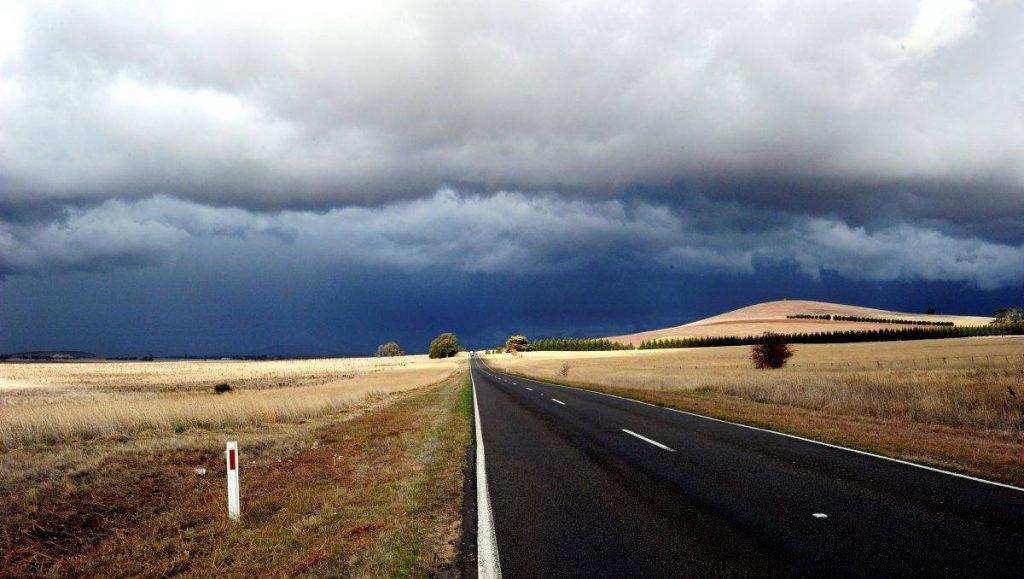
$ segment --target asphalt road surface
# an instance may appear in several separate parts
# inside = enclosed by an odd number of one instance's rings
[[[507,577],[606,577],[790,575],[891,576],[1024,576],[1024,495],[1022,491],[596,393],[513,377],[491,371],[477,358],[472,365],[486,467],[486,482],[501,574]]]

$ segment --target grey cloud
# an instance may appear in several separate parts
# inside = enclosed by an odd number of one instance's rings
[[[565,191],[607,200],[627,186],[693,182],[708,196],[793,208],[820,217],[867,224],[879,197],[902,195],[900,220],[933,219],[946,232],[968,221],[960,235],[987,237],[986,220],[1024,214],[1024,76],[1011,74],[1024,47],[1024,9],[1017,3],[924,0],[917,2],[866,1],[849,3],[645,2],[600,7],[589,3],[290,3],[284,5],[241,3],[14,3],[4,12],[0,64],[0,201],[147,199],[157,192],[203,204],[266,210],[372,205],[421,196],[447,183],[486,190]],[[1001,242],[1020,242],[1023,232],[1010,221],[1002,226]]]
[[[289,211],[266,213],[204,205],[163,196],[134,201],[108,201],[90,208],[69,210],[63,219],[32,227],[0,222],[0,272],[9,274],[156,265],[184,258],[195,260],[224,258],[262,268],[268,259],[339,266],[351,263],[401,269],[450,268],[474,272],[497,272],[530,275],[610,265],[618,268],[679,269],[697,272],[754,273],[760,262],[795,263],[810,278],[829,270],[851,279],[887,281],[937,280],[960,281],[986,290],[1024,282],[1024,247],[944,234],[937,230],[902,223],[873,231],[832,219],[801,217],[758,232],[731,228],[704,229],[695,218],[662,205],[614,200],[570,200],[554,195],[537,196],[508,191],[485,196],[461,194],[446,188],[427,198],[389,203],[376,208],[350,207],[321,212]]]
[[[976,238],[960,239],[947,236],[937,231],[904,225],[874,232],[833,221],[812,219],[796,228],[794,239],[801,240],[791,245],[792,256],[804,272],[816,278],[824,269],[834,271],[848,278],[883,281],[894,280],[937,280],[970,282],[982,289],[992,289],[1021,283],[1024,279],[1024,247],[984,242]]]
[[[41,272],[69,270],[103,270],[115,267],[138,267],[162,263],[179,246],[190,238],[189,232],[158,215],[140,219],[131,214],[131,206],[119,201],[110,201],[92,210],[78,210],[70,212],[64,219],[40,225],[36,223],[26,226],[0,221],[0,274]]]

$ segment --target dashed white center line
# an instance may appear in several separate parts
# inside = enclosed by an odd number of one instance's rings
[[[529,387],[527,387],[525,388],[529,391],[533,391],[533,389]]]
[[[623,428],[622,431],[644,441],[649,443],[662,449],[671,452],[675,452],[675,450],[661,443],[639,434],[630,430]]]
[[[565,405],[565,403],[557,399],[552,398],[551,400],[556,403],[560,404],[561,405]]]
[[[820,519],[828,518],[828,515],[824,513],[814,513],[811,515],[815,518],[822,518]]]

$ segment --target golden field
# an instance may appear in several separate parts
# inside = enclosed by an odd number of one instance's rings
[[[237,574],[362,576],[431,575],[452,561],[461,518],[462,470],[471,433],[469,385],[464,357],[432,361],[423,356],[385,358],[253,362],[225,361],[51,363],[0,363],[0,567],[11,576],[211,575],[231,569]],[[234,525],[225,518],[224,440],[239,441],[243,522]],[[228,383],[233,391],[214,395],[214,385]]]
[[[337,411],[368,396],[395,393],[441,381],[455,371],[463,359],[430,360],[425,356],[407,356],[392,358],[371,358],[271,361],[193,361],[49,363],[0,363],[0,446],[9,448],[31,443],[114,435],[130,435],[147,430],[177,431],[296,421]],[[214,385],[227,383],[233,391],[215,395]]]
[[[848,344],[791,345],[794,355],[784,369],[754,370],[749,360],[750,347],[732,347],[600,352],[535,352],[513,358],[507,354],[486,356],[487,363],[497,369],[587,388],[596,389],[707,414],[862,447],[920,461],[1019,483],[1024,482],[1024,336]]]
[[[756,370],[749,361],[749,346],[602,352],[535,352],[514,359],[509,355],[488,356],[488,362],[497,368],[551,378],[559,378],[563,363],[569,363],[567,379],[592,384],[652,390],[701,390],[745,398],[752,401],[795,406],[833,412],[980,428],[1024,429],[1024,359],[1024,338],[1018,337],[973,338],[882,343],[791,345],[794,355],[786,367],[778,370]],[[1016,390],[1018,397],[1010,396],[1008,388]]]

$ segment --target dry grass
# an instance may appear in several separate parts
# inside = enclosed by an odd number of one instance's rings
[[[492,363],[500,368],[556,378],[564,361],[570,362],[569,378],[575,381],[640,389],[671,390],[676,389],[715,392],[764,403],[781,404],[832,412],[975,428],[1024,430],[1024,338],[1000,337],[878,343],[791,346],[796,354],[785,368],[767,371],[754,369],[749,361],[750,347],[735,347],[581,353],[537,352],[515,359],[505,356],[491,356]],[[1018,397],[1009,396],[1008,388],[1016,390]]]
[[[403,391],[444,380],[463,362],[456,359],[431,360],[422,355],[397,358],[346,359],[255,362],[219,361],[72,363],[26,363],[0,364],[0,446],[8,449],[35,443],[53,443],[70,439],[109,436],[133,436],[144,431],[181,432],[191,429],[253,426],[278,422],[292,422],[336,412],[366,397]],[[227,382],[234,390],[228,394],[214,394],[213,386]]]
[[[470,401],[464,373],[437,386],[404,390],[351,404],[341,411],[293,423],[269,423],[181,432],[154,430],[136,438],[119,436],[88,440],[73,438],[59,445],[26,445],[0,452],[0,573],[13,576],[242,575],[422,576],[450,562],[458,529],[462,466],[470,434]],[[223,440],[237,437],[241,447],[243,522],[232,525],[225,517]],[[197,466],[208,469],[206,477],[194,474]]]
[[[609,391],[702,412],[855,444],[866,441],[862,433],[872,431],[871,448],[1015,482],[1024,482],[1024,337],[986,337],[924,341],[852,344],[795,345],[792,361],[781,370],[755,370],[749,360],[750,347],[572,353],[538,352],[514,359],[507,355],[489,356],[487,361],[496,368],[565,383]]]

